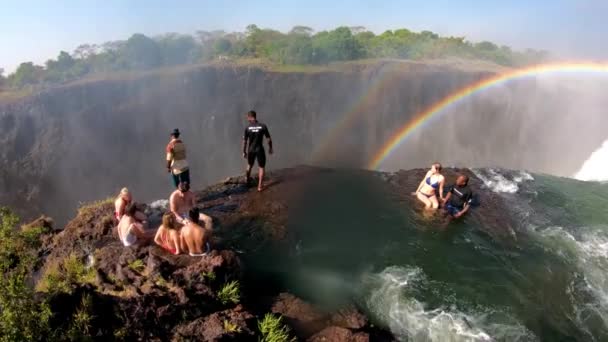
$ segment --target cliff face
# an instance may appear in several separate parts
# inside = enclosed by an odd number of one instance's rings
[[[363,167],[393,132],[416,114],[453,91],[489,75],[494,71],[435,64],[381,62],[375,64],[352,66],[334,71],[310,72],[270,72],[257,67],[203,66],[159,72],[128,78],[87,81],[46,91],[15,103],[0,105],[0,137],[3,148],[0,152],[0,203],[10,205],[24,213],[44,212],[63,222],[74,214],[70,212],[78,203],[112,195],[123,186],[130,186],[138,200],[165,198],[170,190],[169,177],[164,167],[164,148],[172,128],[179,128],[187,145],[193,185],[199,187],[240,171],[244,165],[240,152],[246,111],[255,108],[261,121],[268,124],[278,153],[270,159],[269,167],[274,168],[303,163],[332,166]],[[558,97],[561,89],[545,87],[533,80],[485,93],[447,112],[443,118],[416,132],[405,146],[385,165],[386,169],[408,168],[427,165],[432,159],[448,164],[523,168],[563,175],[571,174],[605,137],[596,128],[608,119],[577,110],[571,98]],[[566,129],[575,123],[578,130]]]

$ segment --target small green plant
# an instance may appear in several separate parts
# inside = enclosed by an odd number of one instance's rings
[[[212,271],[206,271],[208,272],[203,272],[201,275],[202,279],[205,280],[210,281],[214,281],[216,278],[216,276],[214,272]]]
[[[159,287],[167,288],[166,287],[168,286],[168,282],[161,276],[159,276],[155,284]]]
[[[231,303],[235,304],[239,303],[240,299],[240,289],[239,282],[235,280],[227,283],[222,287],[218,293],[218,297],[221,303],[224,305]]]
[[[288,327],[282,323],[282,317],[267,313],[262,321],[258,321],[258,328],[262,336],[260,340],[262,342],[290,342],[297,340],[294,338],[290,338],[290,331]]]
[[[67,334],[70,340],[83,340],[88,337],[90,337],[91,322],[94,316],[90,313],[92,310],[92,300],[90,295],[84,295],[81,300],[80,306],[74,314],[72,320],[70,327],[67,332]]]
[[[94,284],[96,280],[96,271],[92,268],[87,268],[79,257],[72,253],[70,256],[58,263],[53,264],[48,267],[36,287],[37,290],[41,292],[56,293],[71,293],[75,285],[84,284]]]
[[[241,331],[241,328],[235,324],[228,320],[224,320],[223,322],[224,330],[229,333],[237,332],[237,333]]]
[[[122,327],[120,328],[115,330],[114,333],[114,338],[118,340],[124,340],[127,336],[128,331],[126,327]]]
[[[144,263],[141,259],[137,259],[129,263],[128,267],[134,271],[140,273],[144,271],[145,267]]]

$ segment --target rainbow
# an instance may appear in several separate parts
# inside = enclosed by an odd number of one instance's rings
[[[398,82],[400,79],[394,70],[397,66],[390,63],[386,69],[382,69],[380,75],[376,76],[373,82],[368,86],[363,95],[355,101],[344,113],[333,127],[329,129],[328,133],[324,134],[323,138],[314,151],[311,158],[312,162],[322,161],[330,152],[330,148],[340,144],[339,140],[344,137],[339,133],[343,132],[353,124],[357,122],[359,117],[368,113],[374,104],[375,99],[381,94]]]
[[[494,86],[510,81],[543,74],[554,73],[587,73],[608,72],[608,63],[590,62],[561,62],[559,63],[541,64],[519,69],[510,70],[501,74],[495,75],[472,84],[458,90],[445,97],[417,115],[396,131],[374,156],[368,166],[368,169],[377,170],[381,165],[391,154],[398,147],[416,130],[444,111],[444,109],[461,102],[468,97]]]

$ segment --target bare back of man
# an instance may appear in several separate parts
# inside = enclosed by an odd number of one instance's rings
[[[209,238],[209,235],[206,229],[205,229],[198,224],[191,221],[188,221],[181,231],[181,246],[183,250],[187,251],[191,256],[202,255],[206,253],[208,248],[207,246]]]

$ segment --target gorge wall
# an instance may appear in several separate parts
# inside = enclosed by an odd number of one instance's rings
[[[276,153],[270,160],[269,168],[277,168],[306,163],[326,166],[365,167],[373,155],[397,129],[421,111],[455,90],[497,72],[495,66],[384,61],[380,62],[346,65],[321,71],[277,72],[254,66],[221,65],[188,67],[131,76],[116,76],[98,80],[83,81],[38,93],[16,102],[0,104],[0,204],[11,206],[27,217],[43,212],[61,221],[73,216],[77,204],[113,195],[123,186],[131,188],[137,200],[147,201],[167,197],[172,188],[164,166],[164,149],[173,128],[179,128],[188,147],[193,187],[198,188],[240,172],[245,164],[240,153],[246,110],[255,109],[261,121],[268,125],[274,141]],[[437,159],[447,165],[496,166],[571,176],[606,137],[599,127],[606,127],[608,117],[601,113],[607,102],[599,96],[591,96],[580,83],[564,82],[556,83],[533,79],[501,86],[483,93],[449,110],[439,119],[419,130],[382,167],[386,170],[422,167]]]

